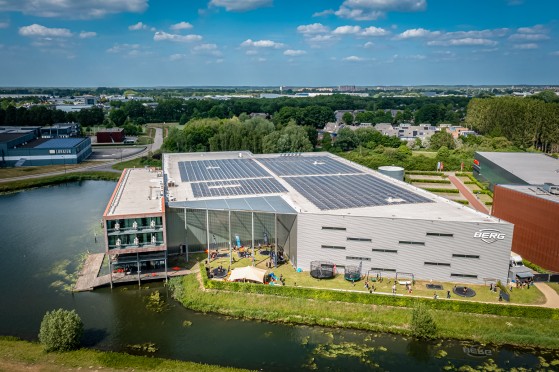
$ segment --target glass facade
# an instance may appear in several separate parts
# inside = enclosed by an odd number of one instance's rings
[[[164,245],[163,222],[161,216],[124,219],[107,220],[106,223],[109,250],[116,249],[135,248],[152,247]]]

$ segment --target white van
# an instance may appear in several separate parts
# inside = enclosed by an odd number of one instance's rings
[[[519,255],[515,253],[511,252],[510,259],[510,267],[517,267],[524,266],[523,263],[522,257]]]

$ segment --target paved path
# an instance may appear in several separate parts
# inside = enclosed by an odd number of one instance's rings
[[[546,299],[546,303],[539,306],[546,307],[555,308],[559,308],[559,296],[556,291],[545,283],[538,282],[534,285],[545,295]]]
[[[460,179],[453,175],[449,175],[448,178],[452,183],[468,201],[472,207],[481,212],[489,215],[489,211],[484,204],[480,202],[480,201],[472,192]]]

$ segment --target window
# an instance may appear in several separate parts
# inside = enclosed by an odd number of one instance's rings
[[[346,231],[346,228],[342,227],[336,227],[322,226],[322,230],[333,230]]]
[[[349,241],[353,241],[368,242],[372,242],[372,239],[366,238],[359,238],[347,237],[348,242]]]
[[[425,242],[406,241],[399,241],[399,244],[417,245],[420,245],[424,246],[425,244]]]
[[[451,266],[450,263],[446,263],[430,262],[424,262],[424,265],[439,266],[446,266],[450,267]]]
[[[473,278],[477,279],[478,277],[477,275],[469,274],[463,274],[451,273],[451,277],[458,277],[469,278]]]
[[[340,249],[344,250],[347,248],[342,246],[325,245],[321,245],[321,248],[328,249]]]
[[[452,257],[459,258],[469,258],[478,259],[481,257],[478,255],[474,255],[458,254],[453,254]]]
[[[426,235],[426,236],[430,236],[445,237],[453,237],[453,234],[449,233],[431,233],[427,232]]]
[[[365,261],[369,261],[372,259],[365,257],[360,257],[350,256],[346,256],[346,259],[349,260],[354,260]]]
[[[370,271],[377,271],[392,272],[396,272],[396,269],[381,268],[371,267]]]
[[[377,249],[373,248],[372,251],[375,252],[393,253],[397,253],[398,252],[397,250],[385,249]]]

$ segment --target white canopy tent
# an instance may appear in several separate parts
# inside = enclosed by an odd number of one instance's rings
[[[264,283],[264,280],[267,270],[258,268],[251,266],[245,266],[247,267],[236,268],[232,270],[228,281],[244,280],[248,280],[261,283]]]

